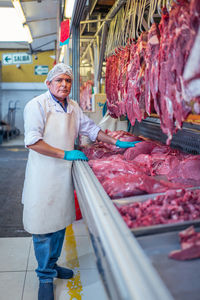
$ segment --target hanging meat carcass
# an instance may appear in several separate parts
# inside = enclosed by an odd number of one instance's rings
[[[166,133],[168,137],[167,143],[169,143],[172,137],[172,135],[176,130],[181,128],[183,121],[192,109],[188,106],[187,106],[184,100],[184,92],[182,88],[182,82],[183,70],[194,41],[196,33],[192,20],[191,7],[194,1],[189,2],[185,0],[181,0],[178,4],[174,3],[169,14],[164,8],[162,18],[159,26],[161,37],[160,44],[159,63],[160,67],[159,80],[160,102],[160,111],[161,127],[164,133]]]
[[[126,80],[127,68],[129,60],[130,54],[130,46],[128,43],[127,46],[123,48],[119,49],[117,49],[115,54],[107,58],[106,67],[106,86],[107,102],[107,106],[110,113],[113,117],[118,117],[124,115],[126,115],[125,100],[126,94],[126,84],[127,84]]]
[[[165,8],[163,8],[161,21],[159,25],[159,30],[155,22],[151,27],[148,33],[142,33],[138,39],[137,43],[132,43],[129,48],[130,59],[124,59],[123,52],[118,51],[115,56],[107,58],[106,83],[106,89],[108,100],[108,108],[111,114],[117,117],[125,113],[133,126],[136,119],[140,121],[152,112],[154,103],[154,108],[161,120],[161,129],[167,136],[167,144],[169,144],[174,133],[182,127],[182,123],[190,112],[200,113],[200,94],[195,87],[195,93],[191,92],[196,78],[200,77],[199,73],[200,58],[198,41],[200,40],[200,7],[199,0],[180,0],[173,3],[170,12]],[[126,81],[121,85],[121,77],[125,78],[122,66],[124,61],[127,66]],[[193,67],[193,73],[188,71],[192,58],[197,62],[197,66]],[[124,106],[124,95],[126,105]]]
[[[146,61],[145,78],[145,105],[146,111],[149,115],[152,111],[152,99],[154,102],[154,106],[155,110],[158,114],[159,115],[160,114],[158,89],[159,69],[159,63],[158,58],[160,46],[160,35],[157,24],[153,23],[148,33],[148,39],[146,52],[145,63]]]
[[[113,56],[108,57],[106,63],[106,77],[105,86],[107,98],[107,107],[112,117],[117,118],[118,112],[118,108],[116,104],[118,97],[118,87],[119,67],[118,69],[119,56],[115,55],[111,55]]]
[[[143,32],[140,36],[136,45],[133,44],[131,51],[133,54],[132,58],[129,63],[128,67],[127,76],[127,88],[126,105],[126,109],[128,117],[132,125],[134,125],[136,120],[141,121],[145,116],[145,57],[148,33]]]

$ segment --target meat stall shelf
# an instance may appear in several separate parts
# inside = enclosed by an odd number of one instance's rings
[[[97,265],[109,295],[110,299],[117,300],[127,299],[128,300],[132,299],[137,300],[145,299],[152,300],[168,300],[173,298],[158,274],[152,266],[150,261],[147,257],[134,236],[125,224],[117,210],[90,168],[86,162],[76,161],[73,165],[73,178],[80,206],[84,219],[87,224],[97,259]]]

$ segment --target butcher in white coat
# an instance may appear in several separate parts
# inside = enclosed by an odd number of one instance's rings
[[[53,280],[55,277],[63,279],[68,279],[73,277],[73,271],[56,265],[61,252],[65,233],[65,228],[75,220],[74,190],[71,171],[73,160],[88,160],[84,153],[78,150],[74,150],[75,140],[79,134],[86,135],[93,141],[98,140],[122,147],[134,147],[134,143],[130,143],[119,141],[107,135],[90,119],[84,114],[77,103],[69,98],[73,78],[71,68],[67,65],[61,63],[54,66],[47,75],[46,84],[48,88],[47,92],[29,101],[25,107],[24,114],[25,140],[25,145],[29,150],[29,154],[26,171],[22,199],[24,205],[23,214],[23,219],[24,229],[28,232],[32,234],[35,254],[38,264],[36,271],[39,281],[38,300],[54,300],[53,287]]]

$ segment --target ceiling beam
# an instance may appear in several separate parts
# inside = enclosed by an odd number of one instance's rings
[[[53,33],[46,34],[38,36],[34,36],[33,39],[37,39],[49,36],[56,35],[57,35],[57,32],[53,32]]]
[[[76,27],[80,25],[80,23],[84,9],[86,6],[86,1],[88,0],[75,0],[72,16],[71,20],[70,29],[70,34],[71,32],[72,31],[74,27]]]
[[[35,19],[31,20],[30,18],[30,20],[26,20],[26,23],[38,22],[43,21],[56,20],[56,18],[54,17],[50,18],[45,18]]]
[[[90,15],[92,15],[94,9],[96,5],[98,0],[94,0],[91,7],[89,14]]]
[[[101,20],[95,19],[97,20],[91,20],[81,21],[80,24],[85,24],[92,23],[103,22],[107,20],[103,19],[99,19]]]
[[[117,13],[122,6],[123,5],[125,4],[126,0],[117,0],[111,9],[106,16],[105,21],[101,24],[96,33],[94,36],[94,37],[91,41],[82,55],[81,60],[85,57],[86,54],[89,49],[89,48],[96,39],[97,35],[99,34],[102,29],[103,26],[105,22],[109,22]]]
[[[106,45],[106,43],[108,32],[108,24],[105,22],[103,29],[103,33],[102,38],[100,50],[99,61],[98,67],[97,76],[98,81],[100,81],[101,78],[102,68],[104,57]]]

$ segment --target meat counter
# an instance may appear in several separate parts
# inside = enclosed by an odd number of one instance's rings
[[[178,232],[192,224],[195,225],[195,229],[200,230],[200,220],[176,224],[157,226],[155,227],[151,226],[144,228],[129,229],[115,206],[135,201],[141,201],[155,196],[153,194],[147,195],[124,198],[117,200],[111,200],[89,166],[87,162],[76,161],[73,166],[73,178],[82,214],[87,225],[95,252],[97,265],[110,299],[158,300],[163,299],[187,300],[190,299],[196,300],[199,298],[200,290],[199,280],[200,276],[200,259],[182,262],[173,260],[168,258],[170,251],[180,248],[178,237]],[[188,124],[184,124],[183,129],[173,136],[171,146],[191,154],[200,154],[200,132],[199,125]],[[165,143],[166,137],[160,130],[159,118],[148,118],[147,119],[135,125],[132,131],[135,135],[143,136]]]
[[[152,300],[179,299],[183,300],[190,299],[198,299],[200,291],[199,281],[200,269],[200,260],[181,262],[168,259],[169,250],[178,249],[178,236],[177,231],[180,227],[176,227],[176,231],[170,232],[164,230],[157,234],[153,234],[152,230],[149,235],[138,234],[133,232],[128,228],[114,205],[114,201],[110,199],[89,166],[87,162],[76,161],[73,166],[73,176],[75,187],[84,221],[86,222],[95,252],[97,265],[108,294],[110,299],[128,299],[141,300],[145,299]],[[126,201],[126,199],[120,199],[120,201]],[[132,201],[130,197],[128,201]]]

